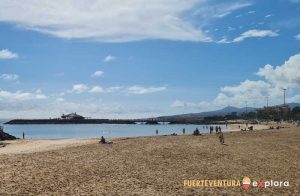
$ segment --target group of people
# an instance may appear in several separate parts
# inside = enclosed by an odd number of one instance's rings
[[[211,134],[212,134],[215,128],[216,135],[217,133],[222,131],[220,126],[217,126],[213,127],[215,126],[211,126],[209,127],[210,133]]]
[[[204,130],[205,128],[208,129],[209,127],[210,133],[211,134],[212,134],[215,128],[215,131],[217,135],[219,138],[221,144],[224,144],[224,136],[222,131],[221,126],[214,126],[216,127],[212,126],[203,126]],[[193,131],[193,135],[197,136],[200,135],[201,135],[201,134],[198,128],[197,128]],[[185,135],[186,131],[184,127],[182,131],[183,135]],[[158,135],[158,130],[156,130],[156,135]]]

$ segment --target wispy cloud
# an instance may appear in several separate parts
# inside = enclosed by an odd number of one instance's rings
[[[279,34],[273,31],[269,30],[262,30],[252,29],[254,30],[250,30],[243,33],[238,37],[233,40],[233,42],[240,42],[245,40],[246,39],[256,37],[274,37],[279,36]]]
[[[262,30],[252,29],[254,30],[250,30],[243,33],[239,36],[235,38],[232,40],[228,40],[228,38],[224,36],[218,41],[216,41],[216,43],[225,44],[240,42],[244,41],[245,39],[252,38],[272,37],[280,36],[279,35],[279,34],[270,30]]]
[[[273,14],[269,14],[264,17],[267,18],[274,16]]]
[[[175,101],[171,104],[172,109],[173,108],[190,108],[205,109],[211,106],[211,103],[207,102],[191,102],[179,100],[177,100]]]
[[[0,59],[9,59],[18,58],[18,54],[10,51],[11,50],[6,49],[2,49],[1,51],[0,49]]]
[[[295,36],[296,41],[297,40],[300,40],[300,34],[299,34]]]
[[[105,42],[122,42],[149,39],[185,40],[194,41],[205,41],[210,40],[198,28],[194,27],[191,21],[187,21],[184,15],[189,11],[193,10],[195,6],[201,6],[206,0],[193,0],[189,1],[183,0],[158,0],[154,1],[142,0],[133,0],[129,1],[117,0],[95,0],[87,2],[83,0],[74,1],[70,0],[63,1],[59,0],[46,0],[40,1],[32,0],[28,0],[24,3],[17,0],[1,1],[0,8],[0,21],[8,22],[27,29],[67,39],[87,39]]]
[[[92,75],[92,77],[100,77],[105,73],[103,71],[97,70],[99,71],[95,71]]]
[[[46,95],[39,93],[34,93],[18,91],[14,92],[5,91],[0,89],[0,100],[6,100],[10,102],[15,101],[20,101],[33,100],[46,99],[47,97]]]
[[[79,94],[87,91],[89,88],[87,85],[83,84],[76,84],[74,85],[73,86],[71,92],[73,92]]]
[[[15,74],[2,74],[1,76],[0,74],[0,79],[7,81],[13,81],[18,79],[19,77],[19,75]]]
[[[116,57],[111,55],[106,56],[103,60],[104,62],[108,62],[112,61],[116,59]]]
[[[31,0],[27,0],[25,4],[17,0],[11,0],[9,1],[2,1],[0,5],[0,21],[10,23],[26,29],[66,39],[85,39],[103,42],[122,42],[159,39],[185,41],[190,41],[209,42],[213,41],[210,35],[206,34],[202,28],[207,24],[214,20],[222,18],[237,10],[253,5],[250,1],[245,0],[219,1],[195,0],[175,0],[158,0],[154,1],[140,0],[125,1],[119,0],[113,0],[109,1],[103,0],[94,0],[87,3],[83,0],[74,1],[70,0],[63,1],[57,0],[45,0],[41,1]],[[250,14],[255,11],[249,11]]]
[[[98,85],[96,86],[91,86],[84,84],[80,83],[82,84],[77,84],[73,85],[72,89],[67,92],[70,93],[74,93],[78,94],[85,93],[111,93],[116,92],[122,90],[122,88],[120,87],[114,87],[104,88]]]
[[[222,18],[230,14],[235,11],[252,5],[250,2],[244,2],[237,1],[233,2],[226,2],[216,3],[214,2],[210,4],[208,1],[207,4],[195,10],[193,14],[199,16],[204,20],[208,20],[211,18]]]
[[[91,93],[103,93],[104,91],[104,89],[100,86],[96,86],[92,87],[89,91]]]
[[[91,86],[84,84],[77,84],[73,85],[72,89],[67,92],[70,93],[74,93],[78,94],[85,93],[115,93],[134,94],[138,95],[154,93],[163,91],[167,89],[166,86],[150,87],[145,87],[137,85],[132,86],[128,87],[115,86],[111,87],[102,87],[98,85],[96,86]]]
[[[165,86],[157,87],[147,87],[137,86],[133,86],[128,88],[128,93],[131,94],[147,94],[151,93],[160,92],[166,90],[166,87]]]

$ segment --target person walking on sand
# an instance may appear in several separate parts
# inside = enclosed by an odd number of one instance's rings
[[[185,135],[185,128],[183,128],[183,135]]]
[[[218,133],[219,139],[221,144],[224,144],[224,139],[223,132],[221,131],[219,132]]]
[[[158,135],[158,128],[156,131],[156,135]]]

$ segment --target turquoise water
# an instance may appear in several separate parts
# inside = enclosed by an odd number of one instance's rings
[[[29,139],[41,139],[64,138],[94,138],[102,136],[111,137],[125,137],[144,136],[148,136],[155,135],[156,130],[158,130],[160,135],[165,135],[175,133],[182,134],[182,129],[185,128],[187,134],[191,134],[197,127],[201,133],[205,133],[209,132],[205,125],[170,125],[166,124],[162,125],[143,125],[111,124],[88,124],[48,125],[3,125],[6,132],[17,137],[21,138],[24,131],[25,137]],[[221,125],[222,130],[226,131],[226,125]],[[2,121],[2,123],[6,121]]]

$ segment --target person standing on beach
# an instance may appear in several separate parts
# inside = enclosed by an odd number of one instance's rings
[[[25,133],[23,131],[22,136],[24,140],[25,138]]]
[[[224,139],[223,132],[221,131],[219,132],[218,133],[219,139],[221,144],[224,144]]]
[[[158,135],[158,128],[156,131],[156,135]]]
[[[185,128],[183,128],[183,135],[185,135]]]

